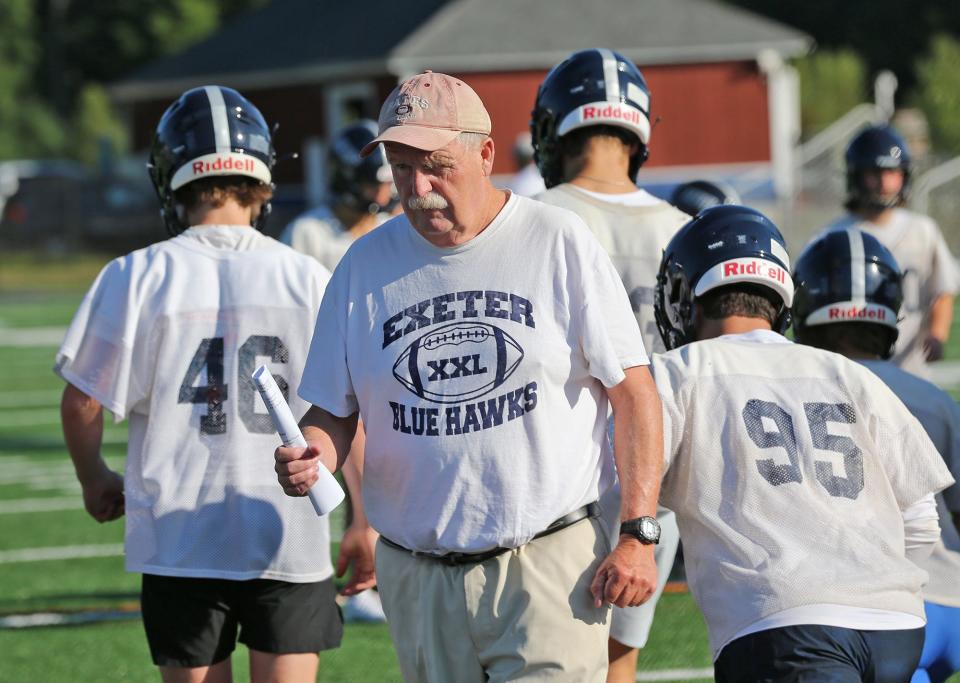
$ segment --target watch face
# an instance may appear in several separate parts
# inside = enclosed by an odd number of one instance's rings
[[[657,538],[659,530],[655,521],[647,518],[648,519],[642,519],[640,525],[642,535],[650,539]]]

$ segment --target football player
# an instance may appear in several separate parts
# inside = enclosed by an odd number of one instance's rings
[[[329,146],[326,171],[329,175],[329,192],[330,204],[317,207],[299,216],[286,227],[280,237],[281,241],[299,251],[314,257],[332,272],[353,241],[383,223],[397,207],[396,193],[390,168],[381,145],[365,158],[360,158],[360,150],[377,136],[377,123],[369,120],[361,120],[344,128],[335,135]]]
[[[338,647],[343,629],[333,586],[328,519],[317,517],[309,503],[289,498],[275,485],[271,452],[279,441],[270,417],[260,409],[250,373],[266,361],[296,414],[307,408],[295,394],[329,272],[317,262],[261,234],[270,204],[275,153],[268,125],[257,108],[235,90],[215,85],[187,90],[166,110],[156,130],[148,167],[171,238],[111,261],[100,273],[78,309],[57,356],[55,371],[67,382],[62,399],[63,430],[89,515],[102,523],[126,515],[125,550],[127,571],[142,573],[142,615],[151,654],[164,680],[229,680],[231,654],[238,638],[249,647],[253,680],[315,681],[319,650]],[[119,420],[129,419],[128,451],[124,476],[111,470],[100,455],[104,406]],[[372,576],[372,557],[363,555],[364,544],[344,539],[358,564],[349,590],[367,587]]]
[[[904,299],[898,339],[892,361],[916,375],[927,376],[926,362],[943,358],[943,346],[948,339],[953,312],[954,297],[960,285],[960,274],[937,224],[928,217],[903,208],[911,171],[911,158],[905,142],[892,127],[868,127],[853,138],[846,151],[847,197],[845,206],[850,213],[828,226],[827,230],[857,227],[870,233],[889,249],[901,267]]]
[[[879,378],[861,365],[836,354],[790,342],[784,337],[794,293],[785,243],[775,225],[761,213],[742,206],[719,206],[702,211],[673,238],[664,253],[656,291],[656,318],[666,346],[673,351],[654,357],[654,372],[664,409],[666,470],[660,500],[678,515],[690,588],[706,619],[717,681],[866,681],[888,683],[908,680],[919,659],[923,641],[924,615],[921,588],[926,574],[912,562],[929,554],[940,535],[933,495],[954,482],[923,428]]]
[[[889,361],[898,335],[897,319],[902,299],[901,275],[893,255],[871,235],[853,228],[825,234],[807,247],[797,260],[794,276],[797,286],[793,309],[795,335],[799,342],[839,353],[858,361],[875,373],[903,402],[924,428],[943,458],[955,479],[960,479],[960,409],[950,395],[931,383],[906,372]],[[944,681],[960,668],[960,536],[957,525],[960,521],[960,486],[955,484],[936,497],[942,536],[929,558],[918,563],[930,576],[923,589],[927,621],[923,651],[913,682]]]
[[[637,171],[647,158],[651,131],[650,94],[642,74],[631,61],[610,49],[591,49],[573,53],[551,70],[538,90],[530,125],[536,161],[548,190],[536,198],[573,211],[581,217],[607,250],[627,291],[648,351],[663,351],[653,316],[653,291],[660,254],[672,235],[686,222],[688,216],[636,186]],[[610,665],[607,682],[635,681],[638,651],[647,641],[658,599],[670,574],[679,541],[673,513],[660,508],[657,515],[659,541],[655,551],[658,568],[658,588],[653,597],[640,607],[613,609],[609,647]],[[613,540],[619,536],[619,486],[614,486],[601,502]]]
[[[725,183],[702,180],[695,180],[678,185],[671,194],[669,202],[688,215],[694,216],[704,209],[714,206],[729,204],[742,204],[737,191]]]
[[[390,213],[399,208],[391,171],[381,144],[366,158],[360,158],[360,150],[377,136],[377,122],[365,119],[350,125],[338,132],[331,141],[327,158],[330,204],[317,207],[303,214],[290,223],[280,236],[280,241],[316,259],[332,272],[353,242],[390,218]],[[347,537],[361,539],[367,537],[372,548],[378,536],[370,527],[366,518],[361,496],[352,493],[362,491],[362,471],[365,434],[360,422],[349,457],[342,471],[351,491],[351,498],[346,533]],[[383,622],[385,617],[378,593],[373,588],[349,597],[343,608],[346,621]],[[338,572],[344,571],[344,567],[338,566]]]

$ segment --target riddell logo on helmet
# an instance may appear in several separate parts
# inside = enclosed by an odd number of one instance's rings
[[[831,307],[828,311],[828,320],[877,320],[881,321],[886,320],[886,312],[883,308],[873,307],[866,307],[851,306],[847,307]]]
[[[227,157],[217,157],[213,162],[203,161],[194,161],[192,164],[192,171],[193,175],[197,175],[219,171],[226,171],[247,172],[252,174],[255,170],[255,165],[252,158],[238,158],[229,156]]]
[[[723,277],[726,278],[747,275],[756,275],[774,280],[783,284],[786,284],[786,271],[778,266],[767,261],[758,260],[747,262],[728,262],[723,265]]]
[[[637,125],[641,125],[642,117],[641,113],[634,109],[613,105],[609,105],[604,107],[587,106],[582,109],[582,121],[593,119],[617,119],[632,123]]]

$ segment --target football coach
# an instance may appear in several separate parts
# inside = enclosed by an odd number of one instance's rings
[[[604,681],[606,672],[609,605],[634,606],[645,602],[656,586],[655,516],[662,466],[662,416],[641,336],[622,283],[604,250],[576,214],[499,190],[490,181],[495,152],[489,115],[477,94],[458,78],[428,71],[402,82],[382,104],[378,135],[363,151],[364,155],[383,142],[405,212],[354,243],[334,273],[322,302],[299,393],[312,406],[300,423],[309,447],[276,449],[278,480],[289,495],[304,495],[317,478],[317,464],[334,471],[344,463],[360,415],[367,430],[363,497],[371,524],[382,534],[376,550],[376,573],[394,644],[406,681],[505,681],[528,677],[556,681]],[[612,550],[597,515],[597,499],[612,484],[614,460],[623,491],[619,542]],[[605,435],[609,401],[616,416],[614,458]]]

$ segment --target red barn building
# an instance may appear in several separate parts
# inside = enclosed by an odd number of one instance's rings
[[[419,0],[413,3],[373,0],[352,3],[309,0],[275,0],[179,54],[157,61],[112,87],[112,96],[129,108],[135,147],[146,148],[161,111],[185,88],[214,83],[236,87],[257,104],[269,121],[281,123],[276,142],[280,153],[312,149],[309,141],[324,141],[341,126],[358,117],[376,118],[381,102],[400,79],[426,69],[455,74],[473,86],[490,110],[497,149],[495,173],[507,174],[515,171],[510,150],[517,135],[526,130],[537,88],[550,67],[576,49],[609,47],[636,61],[649,84],[654,125],[650,158],[641,173],[641,184],[673,181],[699,175],[744,179],[781,197],[792,192],[792,152],[800,130],[797,79],[785,60],[804,54],[813,46],[810,36],[761,16],[711,0],[604,0],[588,3],[565,0]],[[317,177],[319,155],[307,153],[302,164],[288,163],[277,169],[279,182],[294,184]]]

